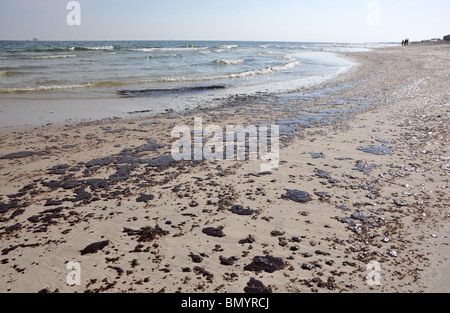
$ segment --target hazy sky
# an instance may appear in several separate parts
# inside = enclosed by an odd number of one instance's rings
[[[267,41],[308,41],[331,42],[377,42],[400,41],[408,36],[412,41],[450,35],[450,0],[380,0],[373,6],[367,6],[372,1],[358,0],[337,1],[329,0],[166,0],[161,1],[143,0],[79,0],[81,7],[81,26],[68,26],[66,18],[70,11],[66,7],[70,0],[0,0],[0,40],[25,40],[37,37],[42,40],[240,40]]]

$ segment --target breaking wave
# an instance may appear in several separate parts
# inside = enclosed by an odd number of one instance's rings
[[[78,56],[74,55],[48,55],[46,56],[41,56],[27,57],[27,59],[51,59],[68,58],[74,58]]]
[[[239,45],[221,45],[217,47],[220,49],[234,49],[239,47]]]
[[[110,51],[115,49],[114,46],[109,45],[107,46],[86,47],[75,47],[67,48],[71,51],[81,51],[98,50],[105,50]]]
[[[243,71],[245,72],[227,74],[195,77],[166,77],[160,78],[153,80],[144,81],[143,83],[168,82],[185,82],[208,81],[216,80],[231,79],[246,78],[256,76],[269,74],[273,73],[287,70],[295,67],[301,64],[296,60],[282,66],[275,66],[257,70]]]
[[[245,78],[273,73],[287,70],[300,65],[300,62],[296,60],[281,66],[268,67],[263,69],[246,71],[238,73],[225,74],[221,75],[201,76],[171,77],[164,77],[146,80],[126,81],[106,81],[60,85],[55,85],[19,88],[12,88],[5,90],[0,90],[0,94],[11,94],[24,93],[41,92],[76,89],[100,87],[111,87],[135,84],[165,83],[180,82],[196,82]]]
[[[173,52],[180,51],[178,52],[187,51],[192,51],[205,50],[209,48],[207,47],[182,47],[180,48],[145,48],[129,49],[129,51],[140,52]]]
[[[77,46],[65,47],[57,48],[41,49],[37,48],[25,49],[22,51],[27,52],[41,53],[56,52],[79,51],[91,51],[89,50],[96,51],[100,51],[105,50],[110,51],[115,49],[115,47],[111,45],[106,45],[108,46]],[[14,51],[7,51],[10,52],[16,52]]]
[[[244,59],[232,60],[224,60],[218,59],[213,61],[213,62],[221,65],[235,65],[240,64],[244,62]]]
[[[27,74],[27,73],[12,71],[0,71],[0,77],[8,77],[18,75],[23,75]]]

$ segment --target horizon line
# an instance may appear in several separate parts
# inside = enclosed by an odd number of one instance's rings
[[[169,41],[178,42],[184,41],[189,42],[274,42],[297,43],[322,43],[327,44],[331,43],[338,44],[380,44],[397,43],[397,41],[377,41],[359,42],[319,41],[301,41],[279,40],[213,40],[209,39],[205,40],[181,39],[89,39],[85,40],[79,39],[74,40],[62,39],[40,39],[36,37],[31,39],[0,39],[0,41],[11,41],[50,42],[110,42],[117,41],[115,42],[138,41],[162,41],[171,42]]]

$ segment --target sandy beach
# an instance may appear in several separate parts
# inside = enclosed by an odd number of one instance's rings
[[[450,292],[448,231],[450,214],[449,179],[450,170],[449,137],[450,103],[450,44],[375,49],[370,52],[345,53],[341,56],[356,62],[350,71],[333,80],[289,94],[237,95],[223,101],[214,109],[198,109],[181,115],[170,112],[153,117],[120,119],[0,129],[0,292],[98,292],[233,293],[270,291],[276,293]],[[177,162],[170,158],[171,130],[178,124],[193,127],[194,117],[202,117],[204,125],[281,125],[280,166],[275,172],[260,172],[261,161],[217,161]],[[81,285],[68,286],[68,262],[80,263]],[[368,264],[379,264],[380,279],[376,285],[369,282],[373,272]]]

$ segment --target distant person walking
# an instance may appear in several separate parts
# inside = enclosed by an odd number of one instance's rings
[[[401,45],[404,46],[405,44],[405,40],[402,40]]]

